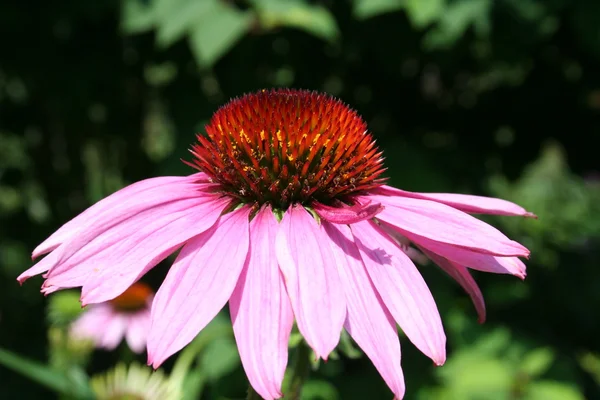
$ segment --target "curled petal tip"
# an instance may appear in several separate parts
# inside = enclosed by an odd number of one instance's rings
[[[524,215],[524,217],[536,219],[538,219],[538,216],[535,214],[530,212],[526,212]]]
[[[338,207],[332,207],[316,202],[312,204],[314,209],[320,217],[327,221],[338,224],[353,224],[365,220],[369,220],[384,210],[384,206],[380,203],[371,203],[370,201],[364,204],[358,204],[351,206],[341,205]]]

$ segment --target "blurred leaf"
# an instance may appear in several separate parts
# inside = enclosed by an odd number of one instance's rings
[[[81,305],[79,291],[73,290],[66,290],[51,294],[49,297],[48,310],[48,319],[52,325],[63,327],[65,327],[79,317],[84,311]]]
[[[356,19],[365,19],[375,17],[375,16],[399,10],[403,8],[405,1],[403,0],[354,0],[353,7],[353,13]]]
[[[203,352],[201,360],[201,365],[205,375],[210,379],[217,379],[231,372],[240,365],[240,360],[235,341],[230,338],[217,338],[209,343]]]
[[[600,386],[600,355],[592,353],[587,353],[581,356],[580,356],[578,360],[582,368],[592,375],[593,379],[594,379],[598,386]]]
[[[159,47],[165,48],[182,38],[199,23],[203,23],[206,14],[211,12],[212,8],[219,7],[219,0],[170,0],[169,4],[176,4],[178,7],[172,7],[157,16],[157,33],[156,40]]]
[[[428,33],[423,40],[424,47],[429,50],[445,49],[451,46],[458,40],[459,40],[469,27],[473,26],[477,34],[481,36],[488,34],[491,28],[490,15],[492,3],[490,0],[461,0],[450,3],[444,10],[435,28]]]
[[[202,67],[210,67],[242,38],[246,32],[250,29],[253,19],[251,13],[239,11],[223,2],[211,0],[211,7],[203,11],[202,18],[196,21],[189,37],[191,48],[197,62]]]
[[[178,69],[176,64],[172,62],[165,62],[160,64],[155,64],[149,65],[144,68],[144,77],[147,83],[153,86],[158,87],[164,86],[171,82],[176,77],[178,73]]]
[[[336,400],[341,398],[335,386],[329,382],[322,380],[316,380],[308,379],[304,384],[302,388],[301,397],[300,395],[301,400]]]
[[[140,0],[122,0],[121,15],[121,30],[127,34],[133,34],[140,33],[153,29],[155,22],[155,14],[151,5],[146,4]]]
[[[526,354],[521,364],[521,370],[526,373],[530,377],[537,377],[545,373],[550,367],[554,359],[554,354],[552,350],[548,348],[538,348]]]
[[[527,400],[584,400],[584,397],[576,388],[569,384],[552,381],[536,381],[538,382],[533,382],[529,385],[525,398]]]
[[[21,242],[9,240],[6,240],[2,243],[0,243],[0,264],[3,268],[0,268],[0,273],[4,273],[12,279],[23,271],[31,262],[29,255],[29,249]]]
[[[330,42],[335,41],[341,35],[334,17],[326,8],[320,6],[308,4],[298,0],[280,1],[282,0],[253,0],[252,2],[255,6],[262,26],[267,29],[272,29],[283,26],[298,28]]]
[[[539,260],[541,264],[552,265],[554,251],[550,245],[569,247],[585,243],[592,238],[600,238],[600,218],[589,218],[600,213],[600,188],[584,181],[570,172],[564,151],[558,143],[550,142],[545,144],[538,159],[526,167],[518,181],[510,184],[503,176],[494,176],[489,183],[493,194],[513,201],[538,215],[539,219],[533,222],[520,219],[499,219],[499,223],[503,224],[508,230],[529,240],[526,244]]]
[[[142,146],[149,158],[155,161],[160,161],[171,155],[175,148],[175,142],[176,134],[175,127],[165,106],[158,96],[153,96],[148,101],[143,123],[144,131],[144,135],[142,141]]]
[[[298,332],[297,331],[293,331],[290,335],[290,337],[288,343],[288,348],[292,349],[293,348],[297,347],[303,340],[303,336]]]
[[[14,168],[20,170],[24,170],[31,166],[31,159],[27,151],[26,142],[23,137],[10,133],[0,132],[0,172],[6,168]]]
[[[414,26],[418,28],[422,28],[439,19],[446,9],[446,0],[404,0],[404,6],[409,17]]]
[[[349,334],[344,329],[341,334],[340,341],[338,347],[339,351],[347,357],[353,359],[360,358],[363,354],[358,347],[356,347]]]
[[[89,399],[93,397],[91,390],[84,378],[82,381],[80,375],[75,382],[64,374],[36,361],[29,360],[16,354],[0,348],[0,363],[6,367],[21,374],[34,381],[54,391],[67,395],[75,396],[82,399]]]

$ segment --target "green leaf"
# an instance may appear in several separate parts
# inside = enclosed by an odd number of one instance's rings
[[[363,20],[387,13],[397,11],[403,8],[404,4],[404,0],[354,0],[353,7],[353,14],[356,19]]]
[[[92,398],[91,390],[88,385],[86,378],[82,378],[81,371],[73,370],[68,373],[74,378],[78,379],[70,379],[64,374],[50,367],[36,361],[30,360],[9,351],[0,348],[0,364],[54,391],[67,395],[78,397],[76,398],[87,399]]]
[[[478,35],[483,36],[488,34],[491,26],[490,15],[492,4],[491,0],[460,0],[452,3],[446,7],[440,15],[437,26],[425,36],[423,44],[428,50],[443,49],[450,47],[458,40],[459,40],[469,27],[473,26]],[[439,1],[437,0],[427,0],[430,1]]]
[[[52,294],[49,298],[48,311],[48,318],[50,323],[57,326],[66,326],[79,317],[84,311],[81,305],[79,292],[74,290],[68,290]]]
[[[551,365],[554,359],[554,355],[551,349],[547,348],[540,348],[532,351],[527,354],[524,358],[521,364],[521,370],[531,377],[536,377],[541,375],[546,372]]]
[[[282,26],[299,28],[303,30],[327,41],[333,42],[339,38],[340,34],[337,24],[332,14],[325,8],[321,6],[307,4],[303,2],[295,0],[286,1],[276,0],[253,0],[258,14],[261,25],[266,29],[274,29]]]
[[[301,397],[300,395],[301,400],[336,400],[340,399],[340,395],[337,390],[335,386],[330,383],[326,381],[320,380],[309,380],[304,383],[302,388]]]
[[[526,393],[525,400],[584,400],[584,396],[580,393],[581,392],[570,384],[552,381],[538,381],[530,384]]]
[[[211,66],[240,40],[250,28],[253,20],[251,13],[240,11],[222,2],[211,3],[211,7],[203,13],[203,18],[197,20],[189,38],[192,51],[199,65],[207,68]]]
[[[341,334],[340,341],[338,345],[339,351],[347,357],[353,359],[360,358],[363,354],[358,347],[355,346],[354,343],[347,332],[344,329]]]
[[[133,34],[140,33],[151,30],[154,26],[155,20],[155,15],[153,7],[150,5],[146,5],[140,0],[123,0],[121,10],[121,30],[126,34]]]
[[[213,7],[218,7],[218,0],[205,0],[201,1],[195,0],[178,0],[178,7],[171,9],[166,13],[160,16],[158,22],[156,41],[158,46],[162,48],[166,48],[183,37],[205,18],[206,13],[210,13]]]
[[[590,352],[581,355],[578,359],[579,363],[584,370],[588,372],[600,387],[600,355],[595,354]]]
[[[218,338],[207,345],[202,355],[200,366],[208,379],[217,379],[235,370],[240,364],[240,360],[235,341],[230,338]]]
[[[446,0],[406,0],[404,4],[407,14],[415,27],[422,28],[438,20],[444,12],[446,8]]]

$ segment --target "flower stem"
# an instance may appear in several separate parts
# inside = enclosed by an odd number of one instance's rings
[[[306,343],[302,340],[297,346],[296,357],[292,367],[290,379],[284,391],[284,398],[287,400],[299,400],[301,396],[301,393],[304,383],[308,377],[310,370],[310,350]]]

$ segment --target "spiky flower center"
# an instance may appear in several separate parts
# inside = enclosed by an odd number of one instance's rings
[[[153,293],[152,289],[147,285],[137,281],[120,295],[114,299],[110,301],[111,306],[116,310],[123,312],[133,312],[138,311],[148,306],[148,302]]]
[[[274,207],[285,210],[293,203],[308,204],[315,200],[325,204],[331,203],[334,199],[345,200],[349,195],[374,188],[385,182],[380,176],[384,170],[382,154],[378,149],[372,136],[368,133],[366,124],[356,112],[340,101],[325,94],[302,90],[283,89],[279,90],[264,90],[234,99],[216,111],[206,129],[206,136],[198,135],[198,144],[193,145],[191,152],[195,156],[191,165],[207,174],[229,194],[244,203],[270,204]]]

